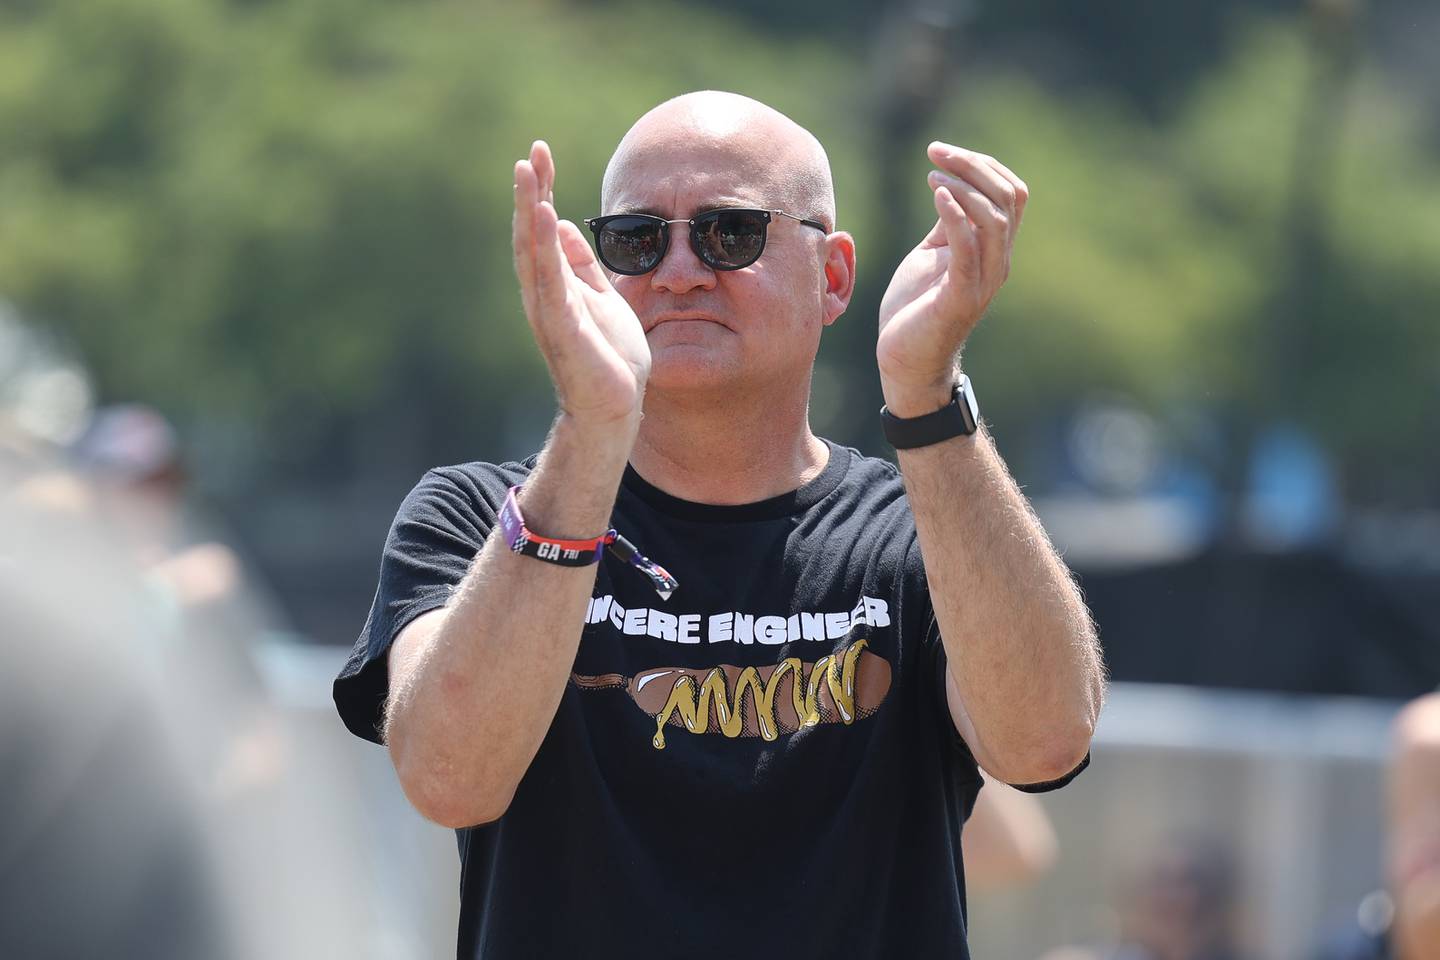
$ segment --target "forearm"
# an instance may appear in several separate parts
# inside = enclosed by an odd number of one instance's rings
[[[595,567],[563,567],[512,553],[497,530],[492,531],[434,629],[404,649],[393,650],[386,740],[403,786],[422,813],[452,827],[494,819],[503,812],[551,724],[572,668],[595,575]],[[633,424],[585,429],[562,415],[518,497],[528,528],[540,534],[568,538],[597,536],[606,529],[634,435]]]
[[[1078,591],[984,432],[900,452],[899,461],[914,512],[932,601],[948,660],[947,697],[952,718],[981,765],[1000,780],[1033,784],[1063,776],[1084,758],[1103,695],[1103,680],[1093,626]],[[936,168],[927,176],[939,220],[897,269],[881,302],[876,357],[887,407],[894,416],[907,419],[938,411],[950,401],[958,354],[1008,276],[1016,233],[1030,196],[1028,185],[995,158],[936,141],[926,151]]]
[[[1103,696],[1103,674],[1094,628],[1079,592],[987,435],[986,431],[899,453],[899,460],[917,526],[931,597],[951,673],[970,725],[971,748],[994,776],[1013,784],[1058,778],[1075,766],[1086,752]],[[902,404],[905,416],[939,404]]]

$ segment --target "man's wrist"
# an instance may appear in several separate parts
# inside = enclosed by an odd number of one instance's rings
[[[882,395],[886,406],[891,414],[897,418],[908,419],[932,413],[948,405],[951,401],[955,384],[959,376],[958,372],[951,370],[943,376],[922,381],[904,381],[881,376]]]
[[[546,536],[569,539],[597,536],[608,528],[611,509],[634,442],[637,427],[619,421],[602,424],[580,422],[563,412],[556,420],[535,469],[522,487],[519,500],[531,529]]]
[[[627,462],[636,439],[643,414],[638,409],[625,418],[598,420],[584,419],[561,410],[555,421],[546,446],[564,447],[567,454],[593,462],[598,466],[617,465],[622,469]]]

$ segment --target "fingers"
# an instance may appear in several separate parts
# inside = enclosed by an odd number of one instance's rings
[[[542,140],[537,140],[532,145],[530,156],[530,162],[535,171],[538,183],[538,196],[540,200],[547,201],[554,205],[554,192],[555,170],[553,156],[547,143]]]
[[[535,253],[534,221],[536,206],[541,201],[553,203],[554,166],[553,157],[547,144],[542,140],[537,140],[532,145],[528,159],[517,161],[514,171],[515,209],[512,225],[512,242],[517,273],[528,306],[533,300],[535,272]]]
[[[542,313],[547,315],[564,304],[566,296],[566,259],[560,244],[558,229],[558,216],[550,201],[542,200],[535,206],[534,219],[534,255],[536,290],[536,299]]]
[[[1008,168],[992,157],[939,141],[930,144],[926,153],[939,169],[931,172],[929,179],[932,190],[945,188],[964,212],[977,235],[981,273],[992,292],[1008,277],[1014,238],[1029,197],[1028,186]]]
[[[987,155],[976,154],[980,157],[1009,182],[1014,190],[1015,196],[1015,222],[1017,229],[1023,216],[1029,197],[1029,189],[1027,184],[1007,167],[995,158]]]
[[[512,244],[515,267],[527,313],[533,313],[535,285],[534,246],[534,211],[537,195],[537,180],[533,167],[528,160],[520,160],[514,165],[514,201],[515,207],[512,222]]]
[[[526,314],[543,348],[547,338],[546,319],[564,304],[566,296],[566,260],[558,235],[558,219],[553,206],[543,195],[547,192],[546,177],[553,177],[553,164],[543,143],[537,142],[531,153],[531,159],[518,161],[515,166],[515,207],[512,231],[515,266]]]
[[[982,271],[982,258],[980,254],[980,239],[975,228],[965,210],[949,187],[940,186],[933,191],[933,199],[950,251],[950,266],[968,281],[979,282]]]
[[[1009,270],[1009,255],[1013,240],[1011,221],[990,199],[972,184],[933,170],[928,178],[933,190],[946,192],[964,212],[978,248],[979,270],[987,285],[997,287],[1007,278]]]
[[[1018,225],[1022,217],[1029,198],[1029,187],[1008,168],[992,157],[938,141],[931,144],[927,151],[929,158],[945,173],[966,180],[976,187],[993,203]]]

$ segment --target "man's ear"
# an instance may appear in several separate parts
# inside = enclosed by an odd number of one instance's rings
[[[853,295],[856,273],[855,245],[850,233],[837,231],[828,235],[825,241],[824,275],[826,282],[824,301],[824,322],[826,326],[833,324],[846,309]]]

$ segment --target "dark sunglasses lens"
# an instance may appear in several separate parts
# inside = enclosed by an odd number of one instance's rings
[[[708,213],[696,218],[694,233],[697,255],[713,269],[740,269],[756,261],[764,249],[767,219],[763,212],[749,211],[722,210]]]
[[[633,275],[643,274],[655,268],[665,252],[665,239],[662,225],[654,220],[636,216],[621,216],[606,222],[597,233],[597,248],[600,260],[612,270],[618,273]]]

